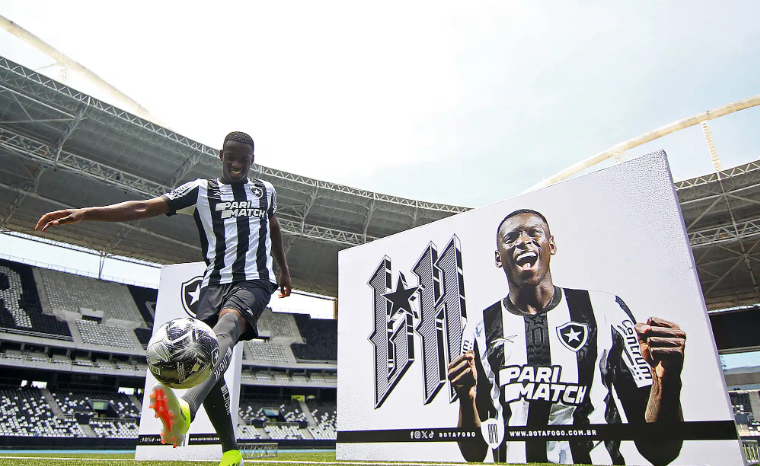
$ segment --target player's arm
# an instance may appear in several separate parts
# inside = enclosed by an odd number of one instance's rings
[[[651,389],[646,412],[646,419],[647,423],[662,422],[681,422],[683,418],[680,402],[680,394],[682,385],[681,372],[683,367],[686,335],[684,331],[676,324],[657,317],[650,317],[646,323],[639,323],[635,326],[638,337],[642,355],[652,368],[653,383]]]
[[[676,331],[664,330],[671,327],[661,327],[665,320],[650,318],[647,324],[636,324],[634,328],[638,338],[639,349],[629,349],[622,336],[613,330],[614,340],[607,369],[615,371],[614,386],[629,424],[639,426],[643,435],[635,441],[636,447],[643,456],[654,465],[667,465],[676,459],[680,453],[684,441],[651,436],[646,433],[646,425],[654,423],[677,423],[682,421],[680,401],[680,371],[683,361],[683,345],[686,336],[680,329]],[[645,384],[640,378],[638,383],[624,360],[634,361],[640,352],[648,364],[652,380],[651,384]],[[663,372],[661,364],[663,358],[668,359],[674,354],[664,348],[676,348],[680,346],[680,364],[674,358],[665,364],[668,370]],[[618,297],[618,303],[632,322],[636,322],[627,306]],[[659,340],[665,334],[673,335],[676,340],[683,339],[682,342]],[[649,351],[645,345],[650,345],[658,350]],[[661,390],[668,386],[666,391]]]
[[[292,284],[283,244],[281,228],[277,218],[276,214],[272,214],[269,220],[270,226],[270,237],[272,245],[272,254],[277,262],[279,267],[280,272],[279,281],[280,289],[279,298],[290,296]]]
[[[459,428],[480,431],[481,422],[477,406],[477,381],[478,377],[474,351],[470,351],[456,357],[448,366],[448,377],[458,396],[460,404],[458,426]],[[465,460],[469,462],[482,462],[486,457],[488,446],[480,435],[474,438],[462,439],[458,440],[458,445]]]
[[[77,209],[68,209],[50,212],[42,216],[37,223],[34,230],[46,231],[49,227],[77,223],[85,221],[123,222],[149,218],[169,213],[169,205],[163,197],[158,197],[149,200],[129,201],[102,207],[89,207]]]

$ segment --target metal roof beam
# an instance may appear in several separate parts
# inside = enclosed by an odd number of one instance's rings
[[[17,196],[11,204],[8,212],[0,222],[0,230],[4,230],[6,227],[8,222],[16,211],[22,204],[28,193],[32,192],[36,193],[42,174],[46,171],[47,167],[45,165],[39,164],[37,169],[30,180],[22,186],[21,191],[17,195]]]
[[[166,139],[204,155],[198,157],[197,162],[217,168],[218,150],[187,138],[151,122],[72,89],[58,82],[0,56],[0,70],[19,78],[15,82],[39,98],[40,89],[32,89],[32,86],[40,86],[46,90],[69,100],[68,105],[83,104],[104,114],[128,124],[133,125],[160,137]],[[422,209],[453,213],[460,213],[470,210],[469,208],[414,200],[383,194],[310,178],[255,164],[255,169],[259,174],[304,185],[346,194],[366,199],[376,199],[382,202],[399,205],[411,208],[418,207]],[[109,124],[94,113],[90,116],[104,123]],[[50,105],[40,100],[39,104]],[[71,107],[66,109],[74,111]]]
[[[300,231],[301,224],[300,222],[283,219],[278,219],[284,233],[295,236],[310,239],[335,243],[340,245],[349,247],[364,244],[364,236],[360,233],[354,233],[306,224],[304,230]],[[367,241],[372,241],[378,239],[367,235]]]
[[[191,156],[186,159],[167,182],[166,184],[173,189],[177,187],[179,183],[187,173],[191,171],[194,166],[198,164],[201,158],[205,156],[202,152],[194,152]]]
[[[760,170],[760,161],[754,161],[747,164],[725,170],[718,173],[712,173],[686,180],[674,183],[676,190],[681,190],[718,182],[720,178],[724,180],[734,177],[759,170]]]
[[[52,167],[65,169],[85,177],[123,188],[134,193],[151,197],[163,194],[167,190],[164,186],[125,172],[73,154],[56,148],[52,146],[21,135],[5,128],[0,127],[0,146],[33,161]]]
[[[735,189],[724,192],[718,192],[710,193],[702,197],[700,197],[683,201],[679,200],[679,204],[683,207],[684,206],[688,206],[692,204],[702,202],[713,199],[720,199],[727,195],[739,197],[735,195],[744,191],[755,190],[760,187],[760,183],[755,183]],[[748,200],[743,198],[741,199]]]
[[[689,233],[690,242],[693,248],[703,247],[716,244],[741,240],[753,237],[760,235],[760,217],[751,219],[740,221],[733,224],[707,228]]]
[[[308,198],[304,207],[304,210],[301,221],[301,231],[303,231],[305,227],[306,223],[306,219],[318,196],[318,190],[314,189],[310,194]]]
[[[161,240],[169,242],[173,244],[192,249],[200,253],[201,249],[200,247],[159,234],[152,231],[125,223],[124,228],[139,232]],[[52,204],[61,209],[74,209],[75,207],[40,195],[36,193],[28,192],[25,195]],[[17,193],[23,193],[22,189],[7,185],[0,182],[0,187]]]

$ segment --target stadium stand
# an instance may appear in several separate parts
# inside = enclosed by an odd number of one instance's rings
[[[337,439],[336,425],[337,411],[337,407],[335,401],[307,400],[306,403],[312,416],[318,425],[314,426],[309,426],[308,429],[314,439],[325,440],[333,440]]]
[[[123,328],[99,324],[95,322],[86,320],[77,320],[76,324],[84,343],[107,346],[112,346],[124,348],[133,348],[134,344],[127,334],[127,330]]]
[[[151,327],[154,319],[158,291],[151,288],[145,288],[132,285],[127,285],[127,287],[134,300],[139,311],[144,321]]]
[[[271,439],[280,440],[296,440],[305,438],[297,425],[283,424],[268,424],[264,426],[264,431],[268,434]]]
[[[291,315],[283,313],[276,313],[272,312],[271,308],[267,308],[262,314],[257,324],[258,330],[261,332],[268,332],[271,338],[281,337],[294,338],[296,337],[291,325]]]
[[[295,321],[302,338],[305,344],[295,343],[291,344],[291,348],[295,357],[301,360],[328,361],[337,361],[337,320],[313,319],[308,315],[302,314],[294,314]]]
[[[102,311],[105,319],[109,318],[140,322],[143,327],[145,324],[135,302],[126,285],[99,280],[49,269],[40,268],[39,271],[52,308],[59,310],[77,313],[82,307]]]
[[[261,361],[283,363],[288,363],[290,360],[285,346],[281,344],[268,341],[259,341],[253,340],[248,342],[248,346],[254,361]]]
[[[756,420],[752,408],[751,397],[758,399],[758,391],[729,391],[729,396],[734,412],[735,423],[740,436],[751,436],[755,437],[760,436],[760,421]]]
[[[265,438],[259,431],[256,427],[249,425],[242,425],[238,424],[236,430],[237,438],[249,440],[254,439],[260,439]]]
[[[134,328],[134,332],[144,349],[147,349],[147,345],[152,335],[152,330],[143,328]]]
[[[9,436],[54,437],[83,437],[85,434],[74,419],[62,419],[55,416],[45,400],[41,390],[30,388],[0,389],[0,435]]]
[[[239,416],[248,424],[252,424],[257,421],[262,422],[271,419],[265,412],[265,409],[271,413],[276,413],[276,420],[283,422],[306,422],[306,414],[301,411],[299,403],[293,400],[263,399],[251,399],[243,400],[241,399],[239,405]]]
[[[66,392],[52,392],[53,397],[63,413],[69,415],[79,415],[95,416],[97,413],[90,404],[94,401],[104,401],[110,404],[109,410],[112,409],[116,417],[124,419],[139,419],[140,415],[139,411],[132,403],[127,395],[121,394],[87,391],[70,391]]]
[[[101,419],[92,419],[88,422],[91,428],[97,437],[106,438],[138,438],[139,430],[139,425],[133,420]]]
[[[0,329],[7,332],[12,333],[72,341],[72,336],[67,323],[59,320],[53,316],[44,314],[36,289],[32,268],[27,265],[4,260],[0,260]]]

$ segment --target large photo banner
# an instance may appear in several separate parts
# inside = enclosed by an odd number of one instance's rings
[[[744,461],[692,254],[664,151],[658,152],[364,245],[339,252],[338,387],[338,425],[337,456],[338,460],[592,464],[744,465]]]
[[[160,419],[155,418],[153,410],[149,408],[150,402],[149,396],[153,387],[157,382],[150,371],[147,371],[138,442],[134,459],[141,460],[205,461],[219,460],[222,454],[219,439],[202,405],[198,411],[190,427],[185,445],[174,449],[172,445],[161,445],[160,434],[162,426]],[[188,317],[195,319],[202,280],[206,265],[202,262],[162,266],[154,322],[154,329],[175,318]],[[238,412],[243,351],[241,345],[236,345],[230,366],[224,376],[230,392],[230,411],[236,420]],[[182,396],[187,390],[175,390],[176,396]]]

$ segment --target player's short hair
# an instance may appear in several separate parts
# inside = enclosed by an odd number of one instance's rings
[[[545,216],[539,212],[531,209],[519,209],[510,213],[502,219],[498,226],[496,230],[496,237],[498,243],[498,238],[499,232],[503,223],[507,221],[508,219],[517,215],[524,214],[529,214],[534,215],[540,218],[546,225],[550,230],[549,224]]]
[[[251,136],[244,132],[238,131],[233,131],[226,136],[224,140],[224,144],[229,141],[235,141],[244,144],[250,145],[253,152],[254,146],[254,142]]]

